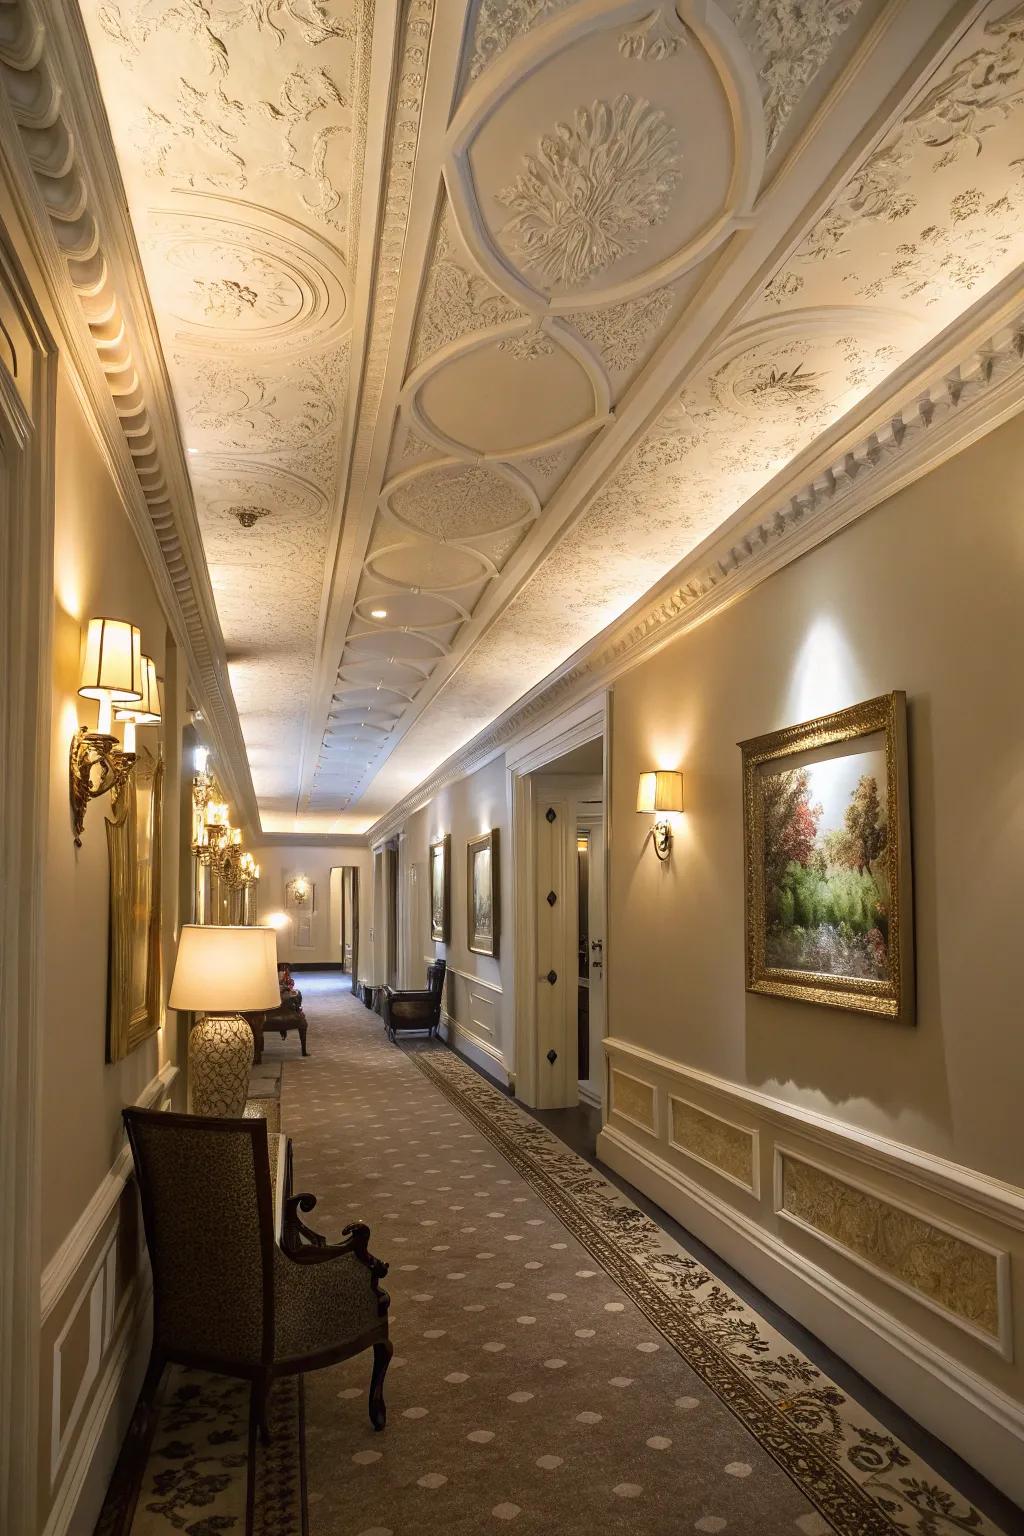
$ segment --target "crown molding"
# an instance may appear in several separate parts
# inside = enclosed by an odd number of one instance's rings
[[[170,388],[91,55],[77,7],[62,0],[8,0],[4,33],[0,43],[0,119],[13,173],[12,185],[64,335],[78,392],[88,411],[177,638],[188,659],[193,685],[210,725],[224,779],[250,831],[259,827],[258,812],[228,676],[225,652],[202,547]]]
[[[367,830],[371,845],[394,835],[406,820],[446,786],[485,765],[525,733],[605,686],[753,589],[757,585],[1024,409],[1024,273],[1019,269],[897,374],[671,571],[655,588],[464,746]]]

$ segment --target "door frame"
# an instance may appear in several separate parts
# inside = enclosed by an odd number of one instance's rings
[[[0,1422],[6,1426],[0,1447],[0,1528],[36,1529],[41,1249],[41,1187],[40,1146],[43,942],[43,874],[46,862],[51,727],[55,428],[57,351],[16,257],[0,228],[0,283],[11,302],[32,357],[21,357],[22,375],[33,380],[28,402],[4,360],[10,355],[15,372],[19,363],[17,343],[5,329],[0,332],[0,454],[7,471],[0,490],[0,859],[5,872],[0,891],[0,1223],[9,1240],[0,1245]]]
[[[577,829],[581,825],[601,832],[601,858],[604,916],[601,965],[602,977],[603,1030],[600,1043],[600,1056],[595,1056],[592,1032],[590,1040],[590,1081],[598,1080],[600,1084],[597,1106],[602,1112],[602,1122],[608,1098],[607,1089],[606,1054],[603,1041],[608,1037],[608,998],[606,961],[608,924],[607,915],[607,864],[605,852],[605,838],[607,822],[607,807],[605,803],[600,813],[593,811],[577,812]],[[589,958],[589,985],[593,985],[593,960]],[[597,866],[591,858],[591,889],[593,889],[593,869]],[[580,1094],[584,1102],[592,1103],[591,1099]]]
[[[540,1079],[537,1046],[537,955],[535,910],[535,884],[534,795],[531,775],[575,748],[600,738],[603,744],[603,784],[604,864],[599,876],[604,882],[607,911],[609,830],[611,690],[603,690],[516,742],[506,753],[506,793],[512,836],[512,912],[507,939],[514,953],[514,1060],[508,1067],[510,1083],[516,1096],[531,1108],[537,1104]],[[606,944],[606,997],[608,970]]]

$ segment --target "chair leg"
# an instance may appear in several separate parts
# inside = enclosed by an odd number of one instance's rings
[[[384,1379],[392,1358],[394,1347],[388,1338],[373,1345],[374,1360],[369,1395],[369,1416],[375,1430],[382,1431],[386,1424],[386,1407],[383,1394]]]
[[[267,1410],[272,1382],[272,1376],[269,1371],[264,1373],[253,1381],[252,1392],[253,1408],[262,1443],[267,1446],[271,1441]]]

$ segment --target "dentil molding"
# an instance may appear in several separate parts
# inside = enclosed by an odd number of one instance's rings
[[[907,402],[892,411],[853,441],[834,440],[812,472],[776,485],[677,566],[655,589],[454,755],[368,829],[367,840],[374,845],[395,834],[410,816],[446,786],[479,768],[529,730],[604,687],[780,569],[1024,408],[1024,308],[1014,309],[1010,300],[1020,290],[1017,273],[983,307],[992,328],[984,332],[976,316],[972,334],[954,360],[947,340],[941,365],[936,362],[937,345],[926,350],[921,378],[908,375],[894,398]]]

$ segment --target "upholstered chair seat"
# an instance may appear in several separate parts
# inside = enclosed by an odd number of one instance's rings
[[[387,1034],[393,1041],[398,1030],[412,1030],[425,1031],[432,1037],[439,1028],[441,1007],[447,962],[441,958],[428,965],[426,989],[420,990],[398,990],[387,987],[382,988],[382,1011]]]
[[[152,1400],[165,1364],[173,1362],[252,1380],[261,1428],[266,1436],[266,1403],[273,1377],[326,1366],[372,1347],[374,1354],[369,1407],[374,1427],[384,1428],[383,1381],[392,1352],[387,1325],[388,1295],[378,1285],[388,1267],[368,1254],[369,1227],[359,1223],[346,1227],[340,1242],[332,1244],[301,1220],[317,1203],[311,1194],[284,1199],[281,1173],[272,1178],[267,1122],[262,1119],[219,1119],[130,1109],[123,1112],[135,1162],[154,1283],[154,1324],[152,1353],[145,1391]]]

